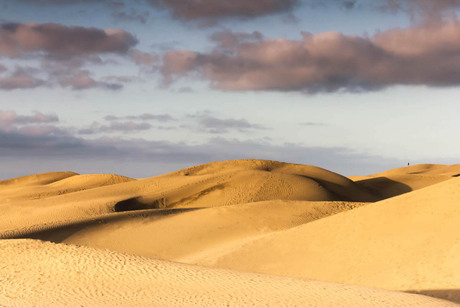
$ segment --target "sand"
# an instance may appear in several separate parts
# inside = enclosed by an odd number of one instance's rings
[[[430,185],[444,181],[460,175],[460,164],[452,165],[421,164],[391,170],[367,176],[356,176],[348,177],[359,185],[370,191],[375,195],[382,199],[389,198],[426,187]]]
[[[454,306],[455,304],[422,296],[381,290],[256,274],[206,268],[151,259],[103,250],[59,244],[46,243],[35,240],[2,240],[0,244],[0,305],[5,306],[269,306],[449,306]]]
[[[0,286],[0,306],[73,305],[77,306],[150,305],[205,305],[368,306],[448,306],[460,301],[460,166],[420,165],[396,169],[373,175],[348,178],[317,167],[259,160],[238,160],[206,164],[151,178],[135,179],[114,175],[80,175],[70,172],[45,173],[0,181],[0,240]],[[437,300],[407,292],[419,293],[446,300]]]

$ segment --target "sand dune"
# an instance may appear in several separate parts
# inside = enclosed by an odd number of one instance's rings
[[[157,305],[224,305],[226,301],[234,305],[265,305],[273,301],[287,305],[338,306],[417,306],[449,303],[406,294],[280,277],[255,275],[158,261],[163,259],[210,267],[277,275],[427,294],[460,303],[460,189],[459,166],[423,165],[397,169],[365,177],[351,177],[355,181],[317,167],[259,160],[239,160],[206,164],[151,178],[133,179],[115,175],[80,175],[70,172],[45,173],[0,181],[0,239],[31,238],[61,243],[56,245],[32,240],[0,240],[0,267],[0,283],[9,285],[0,291],[0,305],[68,305],[71,301],[86,305],[137,305],[155,301]],[[156,280],[145,276],[160,267],[164,268]],[[96,271],[98,262],[108,269],[101,274]],[[73,277],[68,281],[63,277],[67,269]],[[69,246],[62,243],[75,244],[86,247]],[[159,296],[152,289],[165,293]],[[207,276],[197,280],[194,275]],[[89,280],[97,275],[96,281]]]
[[[0,277],[2,284],[0,288],[0,305],[5,306],[268,306],[430,306],[455,306],[455,304],[418,295],[386,291],[382,290],[279,277],[205,268],[162,261],[102,250],[29,240],[1,240],[0,245]]]
[[[239,161],[216,162],[186,169],[157,177],[135,180],[113,176],[108,178],[103,177],[73,176],[64,180],[54,179],[51,184],[37,184],[26,189],[21,186],[15,188],[14,182],[0,192],[0,218],[4,220],[0,225],[0,237],[22,236],[28,233],[62,226],[78,222],[82,220],[117,212],[147,209],[215,207],[270,200],[337,201],[372,201],[376,199],[373,195],[350,180],[342,176],[317,167],[259,160],[237,160]],[[89,177],[94,182],[85,189],[81,188],[87,183]]]
[[[7,187],[14,186],[38,185],[44,185],[64,179],[73,176],[78,175],[77,173],[71,172],[50,172],[48,173],[36,174],[25,176],[4,180],[0,181],[0,185],[3,189]]]
[[[218,257],[195,260],[198,264],[248,271],[297,277],[407,291],[429,291],[442,290],[438,294],[460,303],[460,298],[458,289],[460,284],[460,178],[454,178],[423,189],[318,220],[289,230],[278,232],[229,250],[227,254],[219,253]]]
[[[403,194],[411,191],[416,190],[456,177],[460,176],[460,164],[454,165],[444,165],[422,164],[412,166],[394,169],[368,176],[353,176],[348,178],[353,180],[359,185],[367,189],[375,195],[382,199],[388,198]]]

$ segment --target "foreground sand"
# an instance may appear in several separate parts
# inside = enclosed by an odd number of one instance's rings
[[[5,306],[268,306],[448,306],[454,306],[455,304],[422,296],[374,289],[279,277],[205,268],[175,263],[167,262],[102,250],[29,240],[2,240],[0,244],[0,282],[0,305]]]
[[[85,246],[80,247],[29,240],[0,240],[0,284],[6,283],[0,305],[66,305],[70,302],[82,305],[112,305],[119,299],[134,305],[185,305],[225,305],[226,301],[234,305],[271,305],[352,306],[420,306],[437,302],[426,298],[402,293],[341,285],[346,284],[425,294],[460,304],[460,165],[421,165],[402,168],[364,177],[345,177],[316,167],[257,160],[243,160],[211,163],[160,176],[138,180],[114,175],[80,175],[70,172],[48,173],[0,181],[0,239],[28,238]],[[204,269],[210,267],[268,274],[273,275],[254,275],[233,271]],[[158,296],[162,285],[177,288]],[[165,269],[155,280],[151,276],[159,266]],[[76,288],[63,277],[67,269]],[[189,266],[160,261],[160,259],[197,265]],[[341,284],[318,283],[310,280],[319,280]],[[196,281],[192,275],[208,276]],[[90,278],[97,278],[99,285],[93,285]],[[241,281],[247,291],[237,287]],[[436,301],[440,304],[450,305],[447,301]],[[235,291],[242,291],[240,298]]]

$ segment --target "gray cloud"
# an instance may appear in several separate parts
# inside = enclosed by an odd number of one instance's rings
[[[59,122],[59,118],[53,114],[46,114],[36,111],[31,115],[18,115],[15,111],[9,110],[0,110],[0,134],[9,135],[14,135],[28,137],[62,136],[70,136],[67,130],[55,126],[54,124]]]
[[[19,1],[28,3],[33,4],[41,4],[39,5],[48,4],[66,4],[85,3],[92,3],[103,2],[107,2],[107,0],[13,0],[15,1]]]
[[[46,83],[45,80],[35,77],[26,69],[21,68],[17,68],[14,72],[6,76],[0,76],[0,89],[3,90],[28,89],[35,88],[43,85]]]
[[[446,12],[451,11],[449,12],[454,13],[454,10],[460,8],[460,1],[456,0],[382,0],[377,3],[377,7],[384,10],[389,11],[403,11],[411,15],[415,21],[440,21],[444,17]]]
[[[33,115],[18,115],[15,111],[9,110],[0,110],[0,128],[4,128],[13,126],[17,125],[36,124],[51,123],[55,123],[59,122],[59,118],[53,114],[46,114],[36,111],[35,111]]]
[[[198,114],[196,115],[190,115],[189,117],[196,120],[200,130],[204,130],[206,132],[216,134],[221,134],[230,132],[231,130],[245,132],[252,129],[267,129],[260,125],[250,123],[247,119],[233,119],[231,118],[223,119],[212,116],[208,114]]]
[[[118,116],[109,115],[104,118],[104,119],[108,121],[125,120],[135,120],[152,121],[167,122],[176,120],[170,115],[168,114],[159,114],[145,113],[143,114],[138,115]]]
[[[123,84],[119,82],[111,82],[93,79],[91,72],[83,67],[89,64],[93,67],[97,65],[105,65],[109,62],[101,57],[106,54],[126,55],[137,42],[133,35],[122,30],[111,29],[105,30],[93,28],[77,27],[71,27],[58,24],[14,23],[0,24],[0,55],[17,59],[38,59],[41,67],[32,72],[21,68],[17,69],[8,76],[0,77],[0,89],[5,90],[35,88],[41,86],[53,86],[57,85],[75,90],[82,90],[94,88],[99,88],[111,90],[117,90],[122,88]]]
[[[89,128],[80,129],[78,134],[83,134],[90,135],[88,134],[107,133],[113,133],[117,132],[130,133],[140,131],[152,129],[152,125],[147,123],[138,123],[129,121],[127,122],[110,122],[109,125],[101,125],[97,123],[93,123]]]
[[[139,12],[139,11],[133,8],[129,8],[131,9],[120,10],[116,10],[110,15],[114,18],[119,21],[138,22],[144,24],[146,24],[150,16],[149,12],[143,11]]]
[[[279,13],[290,12],[299,1],[297,0],[260,0],[256,1],[238,0],[222,0],[218,1],[212,0],[147,0],[154,6],[158,8],[165,8],[169,10],[174,18],[181,20],[206,20],[212,22],[224,18],[249,18]]]
[[[134,49],[130,51],[129,55],[131,60],[140,67],[141,72],[152,73],[158,70],[158,67],[160,63],[160,57],[159,55],[155,53],[151,53],[143,52],[139,50],[135,49]]]
[[[74,90],[83,90],[93,88],[102,88],[110,90],[118,90],[124,87],[123,85],[118,83],[110,83],[101,81],[97,81],[91,77],[89,71],[80,71],[75,74],[71,76],[65,76],[59,79],[59,84],[64,87],[70,87]]]
[[[217,43],[217,47],[223,49],[233,49],[241,44],[253,42],[259,42],[263,40],[263,36],[260,32],[256,31],[249,33],[244,33],[238,32],[236,33],[229,30],[224,30],[226,31],[221,31],[215,32],[211,35],[211,39]]]
[[[305,126],[322,126],[326,125],[324,123],[314,122],[303,122],[298,125]]]
[[[3,166],[1,175],[10,177],[24,175],[28,172],[38,172],[64,170],[70,170],[80,172],[105,173],[115,173],[135,177],[151,176],[198,164],[224,160],[252,158],[267,159],[314,165],[344,174],[367,174],[402,165],[401,161],[356,153],[346,148],[328,148],[290,144],[274,145],[262,140],[251,140],[243,141],[215,138],[201,144],[195,145],[165,141],[127,140],[116,138],[101,138],[94,140],[87,140],[67,134],[58,133],[38,134],[26,134],[20,131],[8,132],[0,130],[0,149],[2,153],[0,160]],[[33,161],[29,169],[24,167],[26,161]]]
[[[223,39],[221,34],[215,36],[217,41],[215,49],[208,53],[200,53],[189,50],[172,51],[165,53],[161,70],[166,85],[178,78],[186,76],[196,76],[209,81],[212,87],[223,90],[242,91],[251,90],[298,91],[312,92],[357,91],[376,90],[395,85],[460,86],[460,65],[457,58],[460,53],[460,24],[456,22],[446,22],[439,24],[425,24],[403,29],[396,29],[378,33],[372,37],[365,37],[346,35],[336,32],[330,32],[313,35],[305,32],[301,40],[267,39],[240,42],[241,34],[224,33],[232,39]]]
[[[122,30],[114,29],[109,29],[105,30],[94,28],[76,27],[72,27],[51,23],[42,24],[32,23],[9,23],[0,25],[0,55],[12,57],[20,56],[25,53],[38,52],[44,52],[51,55],[62,56],[72,56],[84,54],[117,53],[125,53],[132,47],[137,44],[136,38],[129,33]]]

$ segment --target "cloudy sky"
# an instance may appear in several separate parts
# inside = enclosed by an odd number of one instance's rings
[[[134,177],[147,177],[198,164],[228,159],[257,158],[316,165],[345,175],[368,174],[416,163],[459,164],[460,100],[460,22],[457,14],[460,4],[457,0],[182,0],[0,0],[0,179],[48,171],[68,170],[84,173],[114,173]]]

